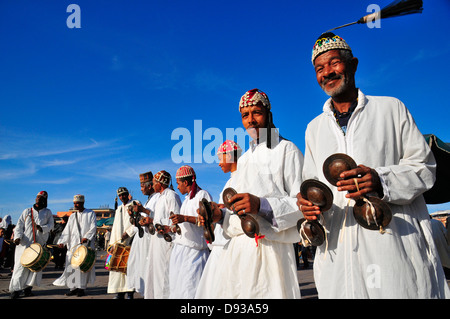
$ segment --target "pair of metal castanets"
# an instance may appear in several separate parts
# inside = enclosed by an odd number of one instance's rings
[[[240,218],[241,222],[241,226],[244,232],[248,237],[253,238],[261,238],[259,225],[255,218],[249,214],[237,214],[234,208],[234,204],[231,199],[237,192],[232,188],[226,188],[223,192],[222,196],[225,207],[230,210]],[[199,214],[203,217],[205,221],[204,226],[204,236],[206,240],[210,243],[214,242],[213,220],[213,208],[208,200],[202,199],[199,206]]]
[[[361,196],[355,200],[355,204],[353,208],[353,214],[357,223],[363,227],[370,230],[382,230],[388,225],[392,218],[392,214],[389,206],[379,198],[374,196]],[[303,181],[300,191],[301,196],[320,208],[321,212],[325,212],[332,207],[333,199],[333,194],[329,187],[325,184],[317,180],[311,179]],[[323,173],[328,182],[334,186],[337,186],[337,182],[343,179],[340,176],[342,172],[356,168],[358,164],[349,156],[342,153],[336,153],[327,158],[323,165]],[[307,221],[303,218],[297,222],[297,227],[303,239],[307,241],[314,246],[319,246],[325,241],[325,231],[322,225],[317,221]]]
[[[169,231],[165,231],[165,227],[161,224],[157,224],[153,225],[153,223],[149,223],[149,231],[151,235],[155,234],[155,229],[159,232],[164,232],[163,234],[164,240],[171,243],[172,239],[171,233],[176,233],[181,236],[181,229],[179,225],[178,224],[174,224],[169,226]],[[172,212],[170,212],[170,216],[172,216],[175,214]]]

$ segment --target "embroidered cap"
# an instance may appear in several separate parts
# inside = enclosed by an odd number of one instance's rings
[[[347,50],[351,51],[351,49],[344,39],[338,36],[331,32],[326,32],[321,35],[317,40],[314,45],[312,52],[312,63],[314,63],[314,60],[321,54],[331,50],[340,49]]]
[[[242,151],[238,144],[235,142],[230,140],[226,140],[225,142],[221,144],[218,150],[217,154],[223,154],[230,153],[236,151]]]
[[[45,191],[40,191],[37,195],[37,196],[41,196],[45,198],[48,198],[48,193]]]
[[[85,199],[84,195],[78,194],[76,195],[74,195],[73,202],[83,202],[84,204],[85,200]]]
[[[155,174],[154,179],[158,182],[167,186],[169,186],[169,185],[171,181],[171,175],[167,172],[163,170],[162,170]]]
[[[194,177],[192,178],[193,182],[196,178],[196,175],[192,167],[188,166],[189,165],[184,165],[177,170],[176,175],[176,179],[187,177]]]
[[[246,92],[241,98],[239,104],[239,111],[242,107],[251,106],[256,106],[254,105],[262,106],[266,107],[269,111],[271,109],[271,105],[269,101],[268,96],[262,91],[256,88]]]
[[[125,193],[129,193],[127,188],[125,187],[119,187],[117,191],[117,195],[120,195]]]
[[[140,183],[152,182],[153,176],[152,172],[150,170],[149,172],[143,173],[139,175],[140,179]]]

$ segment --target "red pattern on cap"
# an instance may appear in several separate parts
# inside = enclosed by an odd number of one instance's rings
[[[176,179],[186,177],[193,176],[193,179],[194,181],[196,176],[194,171],[193,168],[187,165],[184,165],[178,169],[176,173]]]
[[[226,140],[225,142],[221,144],[218,150],[217,154],[221,154],[230,153],[234,151],[241,150],[241,149],[237,143],[233,141],[229,140]]]
[[[265,107],[269,110],[271,109],[271,105],[268,98],[267,94],[260,90],[256,88],[248,91],[241,97],[239,105],[239,109],[246,106],[252,106],[256,105]]]

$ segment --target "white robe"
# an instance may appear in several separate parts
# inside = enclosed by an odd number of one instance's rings
[[[134,230],[134,237],[130,251],[127,267],[127,271],[128,283],[130,290],[134,290],[143,296],[145,291],[145,283],[149,259],[149,255],[150,243],[152,235],[149,232],[149,228],[143,225],[143,238],[139,237],[138,229],[135,225]],[[153,193],[148,199],[144,207],[150,210],[150,214],[149,217],[153,218],[156,201],[159,197],[160,193]],[[142,216],[148,216],[144,213],[141,213]]]
[[[132,204],[130,200],[126,205],[123,204],[118,207],[115,213],[115,216],[110,238],[109,245],[112,245],[116,243],[121,243],[125,245],[130,245],[131,238],[130,238],[133,234],[134,228],[130,221],[130,217],[128,213],[128,206]],[[108,286],[107,293],[119,293],[132,291],[128,286],[127,280],[127,275],[121,272],[114,271],[110,271],[109,274]],[[122,242],[121,240],[123,232],[126,232],[130,237]]]
[[[164,299],[168,298],[170,294],[169,277],[169,266],[171,253],[173,246],[173,242],[166,242],[163,237],[163,236],[156,232],[151,241],[150,246],[150,254],[147,272],[147,277],[144,296],[145,299]],[[169,218],[171,211],[175,214],[179,214],[181,205],[181,201],[177,193],[173,190],[167,187],[160,195],[160,196],[156,203],[155,210],[154,224],[171,225],[171,222]]]
[[[448,231],[445,227],[441,221],[434,219],[430,219],[432,230],[433,236],[441,262],[443,267],[450,268],[450,243],[447,241]]]
[[[51,210],[47,208],[43,208],[38,212],[33,208],[27,208],[22,213],[14,229],[14,240],[21,239],[20,244],[15,247],[15,257],[13,273],[9,288],[10,292],[19,291],[32,286],[40,286],[42,275],[42,271],[38,272],[33,272],[23,266],[20,262],[21,257],[26,248],[34,243],[31,216],[31,210],[33,210],[33,215],[36,225],[41,225],[43,232],[36,230],[36,242],[41,244],[44,248],[50,232],[54,226],[53,216]]]
[[[179,224],[181,231],[181,235],[176,235],[174,241],[174,246],[171,254],[169,271],[170,294],[169,298],[176,299],[193,299],[195,295],[201,276],[209,255],[209,250],[203,234],[203,228],[191,223],[185,222]],[[197,209],[199,208],[199,202],[204,198],[212,202],[212,196],[205,190],[199,190],[191,200],[188,193],[183,202],[180,211],[181,215],[198,217]]]
[[[432,237],[429,216],[422,193],[432,187],[435,179],[435,159],[406,107],[396,98],[366,96],[359,90],[358,104],[349,121],[346,135],[343,134],[332,113],[329,99],[322,108],[324,112],[308,124],[305,137],[305,163],[303,171],[303,179],[316,178],[329,185],[334,195],[333,207],[323,214],[323,224],[327,231],[327,242],[318,247],[314,262],[314,278],[320,298],[443,298],[448,292],[448,288]],[[323,162],[333,153],[345,153],[352,157],[357,164],[362,164],[375,169],[379,175],[383,186],[384,196],[383,200],[390,205],[393,217],[384,234],[363,228],[356,223],[352,211],[354,201],[345,198],[345,192],[338,192],[336,187],[328,183],[323,174]]]
[[[222,254],[224,247],[228,242],[230,238],[224,234],[223,229],[221,224],[217,223],[214,226],[214,235],[215,239],[212,243],[208,244],[211,250],[211,251],[204,269],[196,292],[195,299],[209,299],[212,293],[211,291],[215,289],[216,283],[215,277],[217,268],[219,264],[220,256]],[[234,187],[232,180],[233,174],[232,172],[229,179],[226,183],[220,195],[218,203],[223,204],[222,194],[225,189],[229,187]]]
[[[86,289],[88,283],[93,285],[95,282],[95,261],[94,265],[90,271],[85,273],[78,268],[73,268],[71,264],[71,259],[75,251],[79,246],[82,238],[87,238],[90,242],[89,247],[95,250],[95,239],[97,227],[96,222],[96,216],[95,212],[89,209],[86,209],[82,212],[75,212],[70,215],[66,226],[56,244],[65,244],[67,247],[65,269],[61,276],[53,282],[54,285],[59,286],[66,286],[72,290],[76,288],[82,289]],[[77,224],[77,220],[78,218],[79,230]]]
[[[300,298],[294,249],[293,244],[300,241],[300,236],[296,228],[297,222],[302,216],[296,204],[296,196],[300,188],[303,156],[299,149],[291,142],[283,139],[271,149],[267,148],[265,142],[255,145],[251,145],[250,149],[239,158],[237,169],[233,178],[234,189],[239,193],[249,193],[266,199],[272,208],[275,225],[257,215],[253,215],[258,221],[261,234],[266,237],[259,240],[258,248],[254,239],[249,237],[243,233],[239,217],[231,215],[227,209],[223,223],[223,230],[231,239],[224,248],[219,260],[216,277],[216,286],[208,298]]]

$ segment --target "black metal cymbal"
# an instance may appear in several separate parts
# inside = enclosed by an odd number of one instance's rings
[[[343,179],[339,176],[342,172],[350,170],[356,168],[357,166],[356,162],[352,158],[346,154],[340,153],[335,153],[326,159],[323,165],[323,172],[325,177],[332,185],[336,186],[336,183]]]
[[[230,210],[234,211],[234,208],[232,202],[230,201],[233,196],[237,194],[237,191],[234,189],[230,187],[228,187],[223,191],[222,196],[223,202],[225,206],[226,207]]]
[[[367,199],[372,205],[375,211],[375,220],[373,217],[371,210],[370,204],[365,201],[361,199],[356,200],[356,202],[353,208],[353,214],[358,224],[367,229],[372,230],[380,230],[380,227],[385,228],[390,222],[392,218],[392,213],[389,205],[377,197],[372,196],[368,196]]]
[[[307,219],[303,218],[297,222],[297,228],[299,232],[303,239],[307,241],[313,246],[318,246],[322,245],[325,240],[325,231],[322,225],[317,221],[316,220],[312,221],[307,221],[303,227],[303,231],[302,233],[301,229],[303,222]],[[305,237],[306,234],[306,239]]]
[[[254,238],[256,234],[259,234],[259,226],[258,222],[254,219],[254,217],[249,214],[245,214],[245,215],[241,217],[241,226],[244,232],[248,237],[253,238]]]
[[[212,218],[213,214],[211,205],[209,201],[207,199],[203,198],[199,203],[199,214],[205,219],[204,226],[204,233],[205,239],[209,242],[207,243],[212,243],[215,239],[214,232],[212,228],[212,222],[213,224]]]
[[[156,231],[155,227],[153,223],[151,223],[148,225],[149,233],[152,235],[154,235]]]
[[[330,188],[325,184],[317,180],[313,179],[309,179],[304,181],[301,185],[300,190],[302,197],[310,201],[315,205],[319,206],[322,212],[329,210],[332,206],[333,202],[333,194]]]

